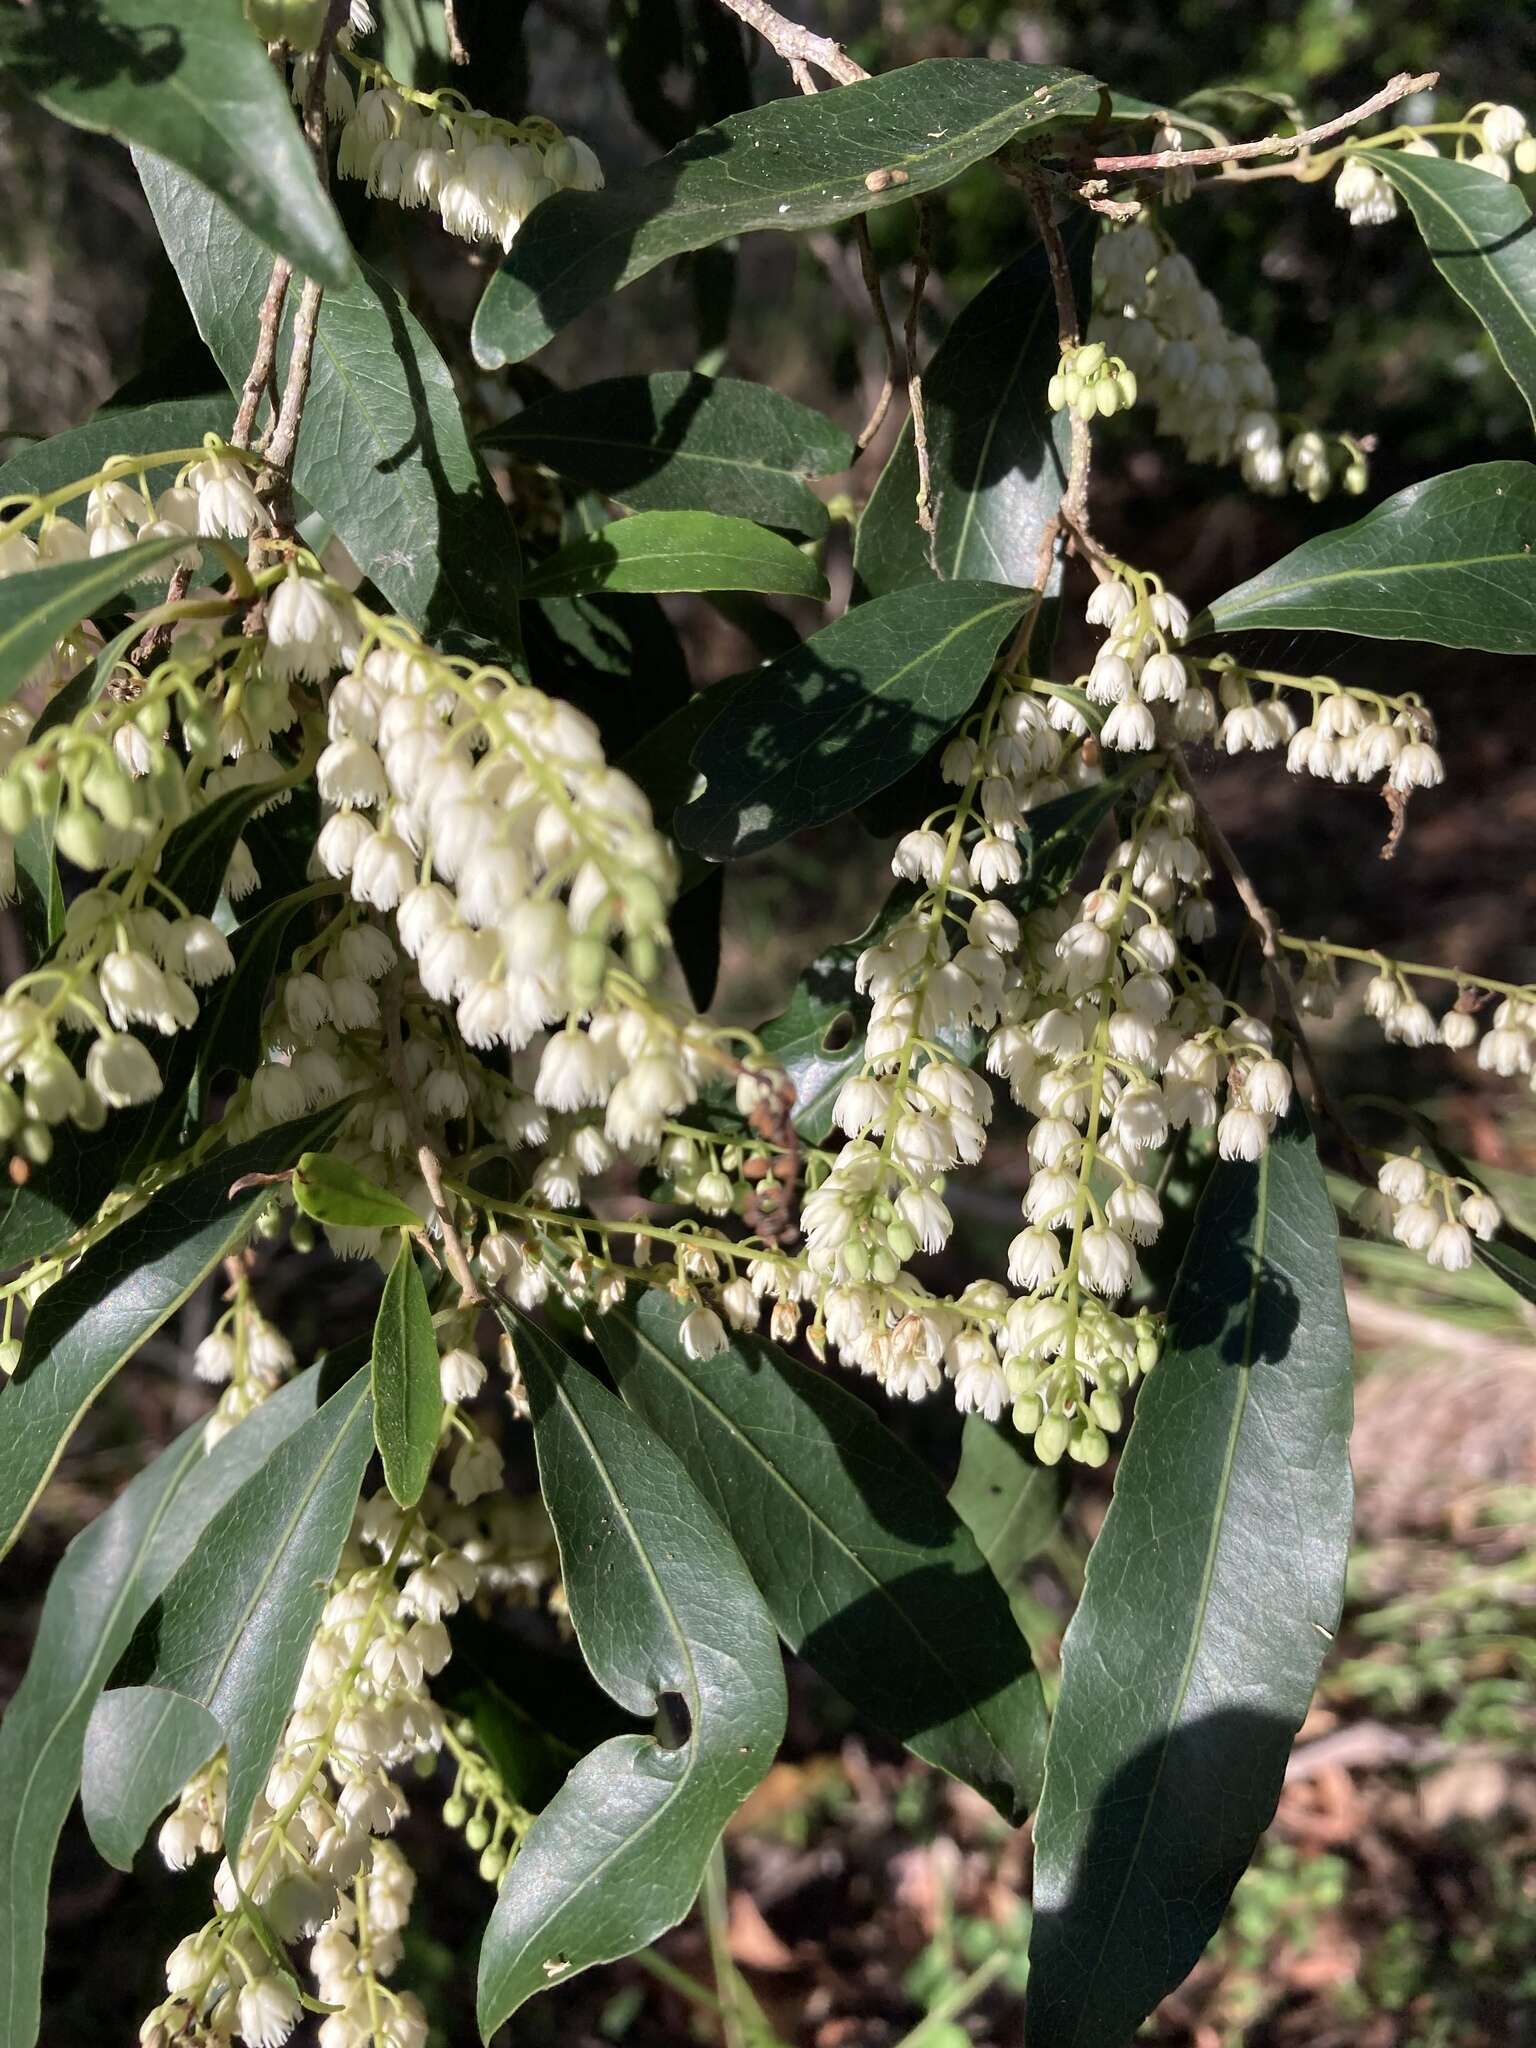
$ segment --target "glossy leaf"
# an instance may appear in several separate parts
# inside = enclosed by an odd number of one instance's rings
[[[1447,157],[1411,155],[1398,149],[1381,149],[1361,157],[1390,181],[1409,205],[1436,269],[1487,330],[1503,363],[1536,419],[1536,241],[1530,208],[1518,186]]]
[[[709,1855],[726,1821],[771,1764],[786,1719],[783,1677],[773,1626],[740,1558],[677,1458],[651,1431],[537,1327],[503,1309],[528,1385],[542,1489],[557,1534],[571,1618],[586,1661],[602,1687],[630,1714],[659,1717],[674,1741],[634,1733],[613,1738],[583,1758],[529,1831],[499,1891],[480,1957],[478,2018],[485,2039],[531,1995],[579,1970],[632,1952],[681,1920],[692,1905]]]
[[[511,521],[470,442],[449,371],[425,330],[390,286],[361,263],[349,284],[325,293],[320,312],[303,425],[292,468],[295,490],[334,530],[363,571],[407,618],[430,634],[463,628],[515,650],[519,552]],[[135,160],[153,215],[197,325],[232,390],[239,390],[252,358],[270,265],[265,249],[225,209],[162,162],[140,156]],[[296,294],[290,291],[283,332],[284,349],[290,340]]]
[[[593,591],[642,592],[737,590],[825,598],[827,584],[815,562],[789,541],[747,520],[698,511],[651,511],[616,520],[566,546],[530,571],[523,590],[530,597],[569,596]]]
[[[929,449],[935,531],[931,541],[917,523],[917,460],[909,418],[862,513],[857,530],[854,561],[859,587],[871,597],[927,580],[973,578],[1021,586],[1035,584],[1043,538],[1060,505],[1070,453],[1070,420],[1046,407],[1046,388],[1060,358],[1056,304],[1043,249],[1038,244],[992,279],[959,314],[923,374],[923,397]],[[1087,303],[1090,235],[1073,238],[1072,265],[1080,303]]]
[[[793,232],[825,226],[933,191],[1025,131],[1036,135],[1063,121],[1093,117],[1102,91],[1095,81],[1068,69],[950,58],[918,63],[815,98],[783,98],[702,131],[661,159],[599,193],[559,192],[535,210],[481,302],[472,331],[476,359],[487,369],[531,355],[581,311],[674,256],[759,229]]]
[[[127,1687],[159,1695],[122,1710],[103,1701],[90,1736],[95,1811],[110,1815],[109,1837],[130,1863],[143,1832],[184,1783],[195,1721],[178,1702],[191,1701],[208,1712],[221,1732],[228,1753],[227,1838],[238,1842],[269,1770],[352,1519],[373,1439],[368,1383],[360,1374],[338,1390],[282,1442],[260,1469],[226,1501],[143,1620],[120,1673]],[[137,1729],[138,1754],[112,1742],[113,1716],[125,1711]]]
[[[39,497],[93,474],[115,455],[145,455],[166,450],[197,448],[209,431],[227,437],[233,426],[235,408],[232,399],[220,395],[203,398],[173,400],[119,410],[108,407],[83,424],[23,448],[0,467],[0,501],[13,496]],[[154,468],[146,476],[151,490],[160,491],[174,480],[174,469]],[[61,516],[82,522],[86,500],[82,497],[61,508]]]
[[[422,1496],[435,1452],[443,1416],[438,1354],[430,1305],[413,1253],[411,1238],[402,1232],[400,1246],[384,1286],[373,1333],[371,1360],[375,1434],[390,1494],[403,1507],[413,1507]]]
[[[307,1152],[299,1159],[291,1182],[295,1201],[300,1210],[322,1224],[349,1229],[418,1229],[422,1221],[415,1211],[341,1157],[328,1153]]]
[[[0,59],[27,90],[66,122],[149,150],[177,165],[226,203],[270,252],[275,250],[330,287],[346,285],[353,267],[345,231],[317,176],[316,166],[284,87],[239,0],[91,0],[68,8],[65,20],[53,6],[6,10],[0,18]]]
[[[94,1845],[105,1860],[118,1870],[131,1870],[136,1853],[169,1803],[224,1744],[223,1730],[208,1708],[185,1695],[149,1685],[107,1691],[97,1700],[87,1731],[81,1778],[82,1813]]]
[[[39,663],[47,658],[55,642],[98,608],[107,605],[148,572],[153,571],[186,543],[174,537],[139,542],[114,554],[79,561],[52,564],[0,578],[0,702],[13,697]]]
[[[852,438],[821,414],[760,384],[681,372],[614,378],[540,399],[481,438],[484,445],[501,448],[637,510],[700,510],[735,516],[816,538],[827,530],[828,512],[804,479],[838,473],[853,462]]]
[[[862,1401],[765,1340],[736,1333],[727,1352],[704,1362],[689,1359],[678,1336],[687,1308],[661,1289],[651,1289],[593,1322],[594,1334],[623,1396],[674,1450],[739,1547],[785,1639],[860,1710],[922,1757],[971,1785],[1016,1821],[1028,1812],[1038,1792],[1047,1726],[1040,1685],[1005,1595],[965,1525],[926,1470]]]
[[[337,1105],[254,1137],[168,1185],[99,1242],[39,1298],[28,1322],[16,1371],[0,1391],[0,1429],[8,1448],[0,1478],[0,1556],[14,1541],[87,1407],[138,1347],[178,1310],[222,1258],[241,1242],[269,1192],[256,1186],[231,1197],[231,1183],[249,1173],[280,1172],[333,1130],[345,1111]]]
[[[1070,1474],[1066,1465],[1044,1466],[1031,1456],[1027,1441],[1013,1429],[1007,1417],[995,1425],[976,1413],[965,1418],[960,1464],[948,1497],[951,1506],[971,1531],[984,1558],[1006,1592],[1021,1627],[1032,1628],[1038,1619],[1038,1607],[1027,1589],[1028,1572],[1058,1529],[1070,1486]]]
[[[84,1739],[94,1704],[141,1618],[188,1554],[216,1511],[314,1409],[319,1373],[306,1373],[259,1407],[205,1456],[200,1419],[132,1480],[117,1500],[73,1540],[49,1583],[28,1669],[0,1724],[0,2043],[5,2048],[30,2048],[37,2038],[47,1886],[57,1840],[80,1782]]]
[[[716,861],[737,858],[844,814],[898,778],[973,703],[1005,638],[1025,609],[1027,594],[987,583],[950,583],[903,590],[859,606],[792,651],[754,672],[700,739],[692,759],[706,779],[705,791],[677,813],[675,831],[681,843]]]
[[[1124,2048],[1144,2016],[1185,1976],[1219,1923],[1230,1893],[1274,1811],[1290,1748],[1339,1617],[1352,1514],[1348,1457],[1353,1367],[1332,1210],[1313,1139],[1299,1115],[1278,1131],[1259,1164],[1220,1163],[1208,1183],[1169,1308],[1166,1350],[1142,1389],[1109,1511],[1089,1559],[1085,1594],[1069,1628],[1036,1833],[1035,1914],[1026,2037],[1030,2048]]]
[[[1279,562],[1214,602],[1192,625],[1191,634],[1266,628],[1327,630],[1378,638],[1428,641],[1446,647],[1517,653],[1536,652],[1536,606],[1531,602],[1532,551],[1536,546],[1536,466],[1499,460],[1447,473],[1401,491],[1357,523],[1307,542]]]

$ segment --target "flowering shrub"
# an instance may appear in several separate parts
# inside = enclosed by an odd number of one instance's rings
[[[127,139],[168,253],[231,395],[110,410],[0,470],[0,876],[28,957],[0,1000],[0,1131],[8,1147],[1,1530],[15,1541],[91,1400],[199,1287],[221,1290],[193,1367],[217,1400],[68,1550],[0,1739],[0,2042],[37,2040],[46,1868],[74,1795],[105,1858],[207,1868],[210,1911],[174,1948],[143,2042],[280,2044],[312,2012],[323,2048],[413,2048],[428,2032],[401,1957],[415,1880],[395,1830],[410,1806],[460,1832],[487,1888],[478,2000],[485,2035],[552,1981],[638,1950],[689,1911],[723,1825],[770,1765],[785,1722],[780,1636],[878,1724],[1036,1830],[1029,2043],[1121,2043],[1198,1955],[1267,1820],[1339,1606],[1349,1521],[1350,1358],[1323,1147],[1363,1179],[1356,1220],[1452,1270],[1478,1258],[1529,1295],[1536,1264],[1459,1162],[1405,1116],[1403,1150],[1371,1157],[1295,1061],[1350,974],[1389,1041],[1443,1045],[1522,1085],[1533,1069],[1536,990],[1281,930],[1200,799],[1210,749],[1381,791],[1392,832],[1443,773],[1430,707],[1330,676],[1248,667],[1224,640],[1258,626],[1532,652],[1532,468],[1506,461],[1436,477],[1319,536],[1203,611],[1094,537],[1090,470],[1100,434],[1153,430],[1261,492],[1369,493],[1367,442],[1301,421],[1177,246],[1178,208],[1217,181],[1321,182],[1371,232],[1406,206],[1527,398],[1536,402],[1523,176],[1536,148],[1512,107],[1432,120],[1431,80],[1397,79],[1344,120],[1242,142],[1066,70],[946,59],[878,77],[756,0],[728,0],[808,92],[744,111],[611,187],[583,140],[391,77],[368,8],[313,0],[167,0],[170,62],[123,66],[136,10],[108,0],[63,29],[22,8],[0,30],[18,77],[59,114]],[[921,299],[935,193],[982,159],[1023,191],[1030,231],[926,365],[874,303],[911,416],[856,522],[854,602],[743,678],[654,706],[637,739],[614,710],[651,702],[641,639],[583,690],[577,601],[713,590],[823,601],[830,512],[806,480],[849,470],[868,441],[764,387],[670,370],[468,411],[428,332],[349,244],[340,221],[411,207],[504,256],[474,315],[474,356],[493,373],[656,264],[747,231],[818,229],[915,206]],[[751,1033],[710,1018],[718,865],[863,808],[905,803],[886,907]],[[515,1605],[574,1635],[597,1688],[642,1723],[525,1782],[444,1678],[461,1655],[523,1656],[490,1622]],[[1049,1714],[983,1503],[1119,1454],[1115,1486]],[[360,1263],[377,1285],[373,1337],[301,1364],[262,1287],[272,1248]],[[954,1202],[999,1120],[1026,1135],[1029,1178],[1000,1270],[956,1275]],[[968,1419],[952,1496],[879,1420],[884,1398],[952,1402]],[[1083,598],[1097,651],[1076,677],[1053,656],[1057,615]],[[503,1449],[530,1435],[541,1493],[508,1487]]]

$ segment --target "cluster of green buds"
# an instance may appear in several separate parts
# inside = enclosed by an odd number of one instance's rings
[[[1121,357],[1110,355],[1102,341],[1069,345],[1062,350],[1057,371],[1048,385],[1048,401],[1052,411],[1070,410],[1085,422],[1097,417],[1111,417],[1135,406],[1138,390],[1137,377]]]

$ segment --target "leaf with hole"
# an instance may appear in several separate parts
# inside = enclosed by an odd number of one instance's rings
[[[353,271],[347,235],[317,176],[313,158],[283,84],[239,0],[94,0],[62,10],[47,4],[0,14],[0,57],[20,85],[66,122],[157,153],[221,198],[264,244],[268,264],[274,250],[328,286],[345,286]]]
[[[1459,469],[1408,487],[1353,525],[1317,537],[1213,603],[1192,622],[1190,637],[1260,628],[1322,630],[1508,653],[1536,653],[1536,604],[1532,595],[1536,556],[1536,465],[1498,460]]]
[[[755,230],[797,232],[838,223],[933,191],[1012,140],[1096,115],[1102,90],[1095,80],[1068,69],[972,59],[938,59],[910,65],[824,95],[776,100],[705,129],[656,162],[597,193],[558,192],[533,212],[479,304],[472,335],[476,360],[486,369],[526,358],[589,306],[673,257]]]
[[[374,1326],[371,1359],[375,1435],[389,1491],[401,1507],[414,1507],[423,1493],[437,1446],[443,1415],[438,1352],[427,1293],[413,1253],[411,1236],[404,1231],[384,1286]]]
[[[341,1121],[346,1106],[335,1105],[237,1145],[163,1188],[86,1252],[38,1298],[29,1318],[15,1372],[0,1390],[0,1429],[8,1448],[0,1485],[0,1556],[13,1544],[85,1410],[135,1351],[177,1311],[221,1260],[243,1241],[270,1192],[259,1185],[230,1196],[231,1183],[245,1175],[285,1171],[314,1142],[323,1142]]]
[[[0,2041],[8,2048],[28,2048],[37,2039],[47,1886],[58,1838],[81,1780],[84,1741],[93,1707],[141,1618],[191,1551],[214,1515],[289,1433],[314,1412],[320,1375],[312,1371],[289,1383],[205,1454],[203,1421],[195,1422],[128,1484],[117,1500],[74,1538],[49,1583],[27,1670],[0,1724]]]
[[[1002,643],[1029,603],[1028,594],[989,583],[958,582],[905,589],[860,605],[788,653],[751,674],[699,740],[692,760],[707,781],[704,791],[677,813],[675,831],[682,844],[715,861],[741,857],[844,814],[902,775],[975,702]]]
[[[735,1333],[727,1352],[703,1362],[689,1358],[678,1334],[689,1308],[658,1287],[594,1320],[594,1334],[622,1395],[674,1450],[740,1549],[786,1641],[859,1709],[921,1756],[977,1789],[1015,1822],[1028,1812],[1038,1792],[1047,1721],[1039,1680],[1002,1588],[965,1525],[924,1467],[857,1397],[760,1338]]]
[[[1367,162],[1394,186],[1409,205],[1436,269],[1482,324],[1536,421],[1536,225],[1520,188],[1465,162],[1389,149],[1364,151],[1355,161]]]
[[[511,521],[470,441],[449,370],[429,336],[390,285],[360,263],[348,284],[326,292],[320,307],[310,380],[292,472],[294,488],[331,526],[358,565],[399,611],[429,635],[462,630],[478,634],[506,653],[516,651],[519,549]],[[200,332],[233,390],[239,390],[252,360],[270,267],[267,251],[226,209],[164,163],[139,155],[135,163],[157,225]],[[284,351],[290,346],[297,292],[290,288],[281,339]]]
[[[772,1763],[786,1714],[782,1668],[772,1623],[740,1557],[673,1451],[538,1327],[502,1308],[528,1387],[541,1483],[559,1544],[571,1619],[584,1656],[602,1688],[629,1714],[660,1717],[671,1739],[628,1733],[604,1742],[580,1761],[528,1832],[503,1881],[480,1954],[478,2016],[484,2039],[533,1994],[584,1968],[634,1952],[687,1914],[722,1826]]]
[[[593,591],[658,592],[741,590],[822,599],[827,595],[827,582],[813,559],[788,540],[748,520],[699,511],[634,512],[572,542],[529,571],[523,590],[528,597],[570,596]]]
[[[1169,1307],[1165,1351],[1142,1388],[1106,1520],[1090,1554],[1084,1595],[1067,1632],[1036,1833],[1035,1909],[1026,2033],[1029,2048],[1123,2048],[1158,2001],[1182,1980],[1219,1924],[1231,1891],[1273,1814],[1290,1749],[1339,1618],[1352,1509],[1348,1446],[1352,1406],[1352,1349],[1341,1284],[1336,1225],[1312,1136],[1299,1112],[1277,1131],[1259,1163],[1220,1163],[1210,1177]]]
[[[482,445],[500,448],[639,511],[699,510],[735,516],[816,539],[827,531],[828,514],[804,479],[839,473],[854,461],[853,440],[823,415],[762,385],[728,378],[713,380],[688,371],[619,377],[541,398],[482,436]]]

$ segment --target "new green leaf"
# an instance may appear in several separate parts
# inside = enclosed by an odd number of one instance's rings
[[[55,642],[96,609],[105,606],[187,544],[183,538],[173,537],[140,541],[113,554],[29,569],[0,579],[0,703],[14,696],[37,666],[48,656]]]
[[[135,1350],[178,1310],[220,1260],[241,1243],[270,1190],[256,1185],[231,1196],[231,1184],[245,1175],[284,1171],[316,1140],[324,1141],[345,1112],[339,1105],[263,1133],[173,1182],[94,1246],[38,1299],[27,1325],[16,1371],[0,1392],[0,1430],[8,1449],[0,1477],[0,1556],[11,1547],[85,1410]]]
[[[411,1237],[402,1231],[399,1249],[385,1283],[374,1327],[371,1358],[375,1434],[390,1494],[403,1507],[413,1507],[422,1496],[436,1449],[443,1413],[438,1354],[428,1297],[413,1254]]]
[[[203,1708],[221,1732],[228,1754],[226,1839],[238,1843],[271,1764],[353,1515],[372,1444],[371,1403],[367,1381],[356,1375],[289,1436],[211,1519],[197,1547],[174,1574],[140,1627],[120,1674],[128,1687],[150,1694],[123,1710],[108,1693],[92,1722],[92,1807],[107,1818],[111,1846],[130,1861],[144,1831],[211,1750],[188,1764],[202,1725],[181,1702]],[[136,1735],[137,1749],[112,1740],[124,1713]]]
[[[1085,1593],[1064,1640],[1062,1674],[1036,1828],[1035,1907],[1026,2048],[1124,2048],[1147,2013],[1183,1978],[1218,1925],[1231,1891],[1275,1809],[1290,1748],[1339,1617],[1352,1507],[1348,1458],[1352,1357],[1331,1203],[1311,1135],[1299,1114],[1278,1131],[1258,1164],[1220,1163],[1210,1177],[1169,1307],[1166,1350],[1143,1386],[1107,1517],[1089,1558]]]
[[[728,378],[713,380],[688,371],[613,378],[540,399],[482,437],[483,444],[509,451],[636,510],[707,510],[818,538],[828,527],[827,509],[806,485],[806,477],[831,475],[846,469],[855,458],[852,439],[823,415],[764,386]]]
[[[414,1210],[341,1157],[329,1153],[307,1152],[300,1158],[294,1171],[292,1184],[295,1201],[302,1212],[324,1225],[348,1229],[419,1229],[421,1220]]]
[[[651,511],[616,520],[566,546],[528,573],[523,594],[535,598],[576,595],[599,590],[618,592],[662,592],[739,590],[825,599],[828,585],[814,560],[789,541],[748,520],[702,511]]]
[[[450,373],[430,338],[392,287],[360,264],[344,288],[326,291],[320,308],[304,420],[292,468],[295,491],[332,526],[357,563],[398,610],[429,635],[460,627],[515,649],[519,551],[511,521],[470,441]],[[225,208],[157,159],[138,156],[135,162],[160,233],[200,331],[232,390],[239,390],[251,363],[270,266],[266,250]],[[297,292],[289,291],[281,347],[290,347]]]
[[[858,585],[871,597],[933,578],[979,578],[1023,587],[1035,583],[1042,543],[1061,502],[1070,450],[1070,419],[1049,412],[1045,394],[1059,357],[1058,313],[1044,251],[1038,244],[992,279],[957,317],[923,374],[923,404],[929,450],[934,534],[926,535],[917,520],[918,464],[909,418],[859,519],[854,560]],[[1071,262],[1080,303],[1086,303],[1091,236],[1074,236]]]
[[[1466,163],[1439,156],[1423,156],[1394,149],[1364,151],[1360,157],[1391,182],[1408,202],[1436,269],[1481,322],[1536,420],[1536,243],[1531,212],[1519,187]]]
[[[353,272],[350,247],[337,213],[319,181],[314,160],[282,83],[239,0],[94,0],[68,8],[65,20],[52,7],[8,8],[0,16],[0,58],[22,85],[54,113],[79,128],[106,133],[171,161],[221,199],[265,245],[269,269],[273,250],[329,286],[344,286]]]
[[[542,1331],[503,1309],[528,1385],[542,1489],[557,1536],[572,1622],[588,1665],[603,1688],[629,1713],[659,1719],[667,1739],[639,1734],[616,1736],[584,1757],[530,1829],[500,1889],[480,1957],[478,2017],[485,2038],[531,1995],[581,1969],[631,1953],[679,1921],[689,1909],[723,1825],[771,1764],[785,1721],[784,1679],[772,1623],[738,1554],[675,1454]]]
[[[0,1725],[0,2048],[31,2048],[37,2038],[47,1886],[57,1840],[81,1779],[83,1743],[94,1705],[139,1621],[185,1559],[215,1513],[314,1408],[320,1374],[309,1372],[280,1390],[205,1454],[203,1421],[197,1421],[130,1483],[116,1501],[72,1541],[49,1584],[27,1671]]]
[[[1376,638],[1428,641],[1442,646],[1514,653],[1536,652],[1536,607],[1531,597],[1536,550],[1536,466],[1499,460],[1449,472],[1398,493],[1356,524],[1308,541],[1280,562],[1218,599],[1192,623],[1191,635],[1262,628],[1327,630]]]
[[[752,674],[703,734],[692,759],[707,780],[704,792],[676,814],[679,842],[716,861],[740,857],[846,813],[899,778],[974,701],[1005,638],[1029,602],[1028,594],[987,583],[959,582],[918,586],[862,604],[796,648]]]
[[[623,1396],[680,1456],[698,1490],[731,1532],[785,1639],[854,1704],[919,1755],[983,1792],[1009,1819],[1023,1819],[1038,1793],[1047,1724],[1040,1684],[1003,1590],[937,1483],[862,1401],[761,1338],[735,1334],[728,1352],[702,1363],[687,1356],[678,1333],[687,1308],[662,1290],[651,1290],[594,1321],[594,1333]]]
[[[814,98],[783,98],[701,131],[668,155],[598,193],[559,192],[534,210],[480,304],[472,333],[476,359],[488,369],[529,356],[585,308],[673,257],[756,229],[794,232],[831,225],[932,191],[1016,137],[1096,114],[1102,90],[1095,80],[1066,69],[966,59],[921,62]]]

